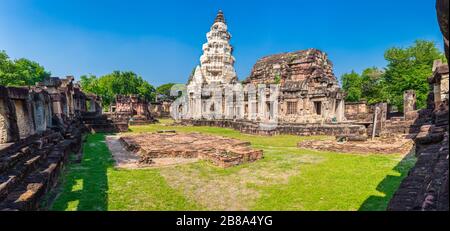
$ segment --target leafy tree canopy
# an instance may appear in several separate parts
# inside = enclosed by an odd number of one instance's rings
[[[352,73],[347,73],[342,75],[341,80],[342,78],[342,87],[347,94],[346,100],[350,102],[355,102],[360,101],[362,93],[361,76],[357,73],[354,71],[350,72]]]
[[[43,67],[36,62],[23,58],[15,60],[11,60],[5,51],[0,51],[0,85],[9,86],[29,86],[41,81],[45,78],[50,76],[50,72],[46,71]]]
[[[413,45],[407,48],[398,48],[396,47],[388,49],[385,53],[385,58],[388,62],[384,76],[384,81],[388,102],[396,106],[401,110],[403,107],[403,92],[407,90],[412,89],[416,91],[417,101],[417,108],[424,108],[426,105],[426,100],[429,90],[429,86],[426,79],[432,74],[432,68],[434,60],[439,59],[444,60],[445,58],[443,54],[437,49],[435,43],[433,42],[421,40],[417,40]]]
[[[155,88],[141,77],[133,72],[127,72],[115,71],[111,73],[98,78],[93,75],[85,75],[80,77],[80,83],[84,91],[88,92],[93,93],[102,97],[103,103],[107,108],[114,100],[115,95],[119,94],[126,95],[135,94],[139,95],[143,97],[149,101],[153,101],[155,98]]]
[[[439,59],[446,61],[444,55],[437,49],[435,44],[431,41],[417,40],[412,46],[405,48],[394,47],[387,50],[384,56],[388,63],[383,71],[375,67],[367,68],[360,74],[354,72],[343,74],[341,77],[343,88],[347,93],[346,101],[354,102],[366,99],[370,105],[380,102],[386,102],[397,107],[400,111],[403,107],[403,92],[411,89],[416,91],[417,99],[417,108],[424,108],[426,105],[426,100],[429,90],[427,79],[432,73],[432,67],[434,60]]]
[[[176,97],[171,96],[170,93],[171,88],[176,84],[174,83],[168,83],[166,84],[160,85],[160,86],[156,88],[156,94],[158,95],[158,99],[161,100],[172,100]]]

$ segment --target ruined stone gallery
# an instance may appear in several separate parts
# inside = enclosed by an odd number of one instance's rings
[[[40,201],[55,185],[68,159],[70,154],[77,154],[82,152],[83,134],[87,132],[116,132],[120,130],[114,123],[102,115],[101,99],[94,95],[84,93],[74,81],[74,77],[70,76],[64,79],[56,78],[50,78],[31,87],[0,87],[0,210],[38,210]]]
[[[219,10],[206,36],[199,62],[183,87],[177,86],[172,89],[179,97],[173,101],[153,101],[144,94],[116,94],[107,98],[91,93],[71,76],[65,78],[47,77],[31,86],[0,86],[0,211],[61,210],[140,210],[144,209],[205,210],[265,210],[269,209],[316,210],[389,210],[411,211],[448,210],[448,128],[449,72],[448,63],[438,60],[434,61],[431,75],[425,82],[429,90],[425,109],[420,109],[416,106],[419,96],[417,89],[408,89],[399,95],[403,107],[398,111],[393,110],[392,102],[386,101],[371,104],[365,100],[350,102],[345,101],[347,94],[341,87],[333,69],[333,63],[325,52],[314,48],[264,56],[256,60],[248,76],[239,80],[236,72],[230,33],[224,13]],[[438,14],[448,54],[448,12],[439,8],[449,6],[438,2]],[[316,197],[311,195],[318,192],[325,193]],[[390,177],[395,179],[384,184]],[[348,202],[348,206],[337,203]]]

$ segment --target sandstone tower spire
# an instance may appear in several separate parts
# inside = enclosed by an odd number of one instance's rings
[[[219,10],[215,20],[214,23],[219,22],[226,23],[225,20],[222,10]]]
[[[235,58],[232,55],[233,49],[229,42],[231,38],[231,34],[229,33],[223,12],[219,10],[213,24],[210,29],[210,30],[206,35],[207,41],[203,46],[203,54],[200,58],[200,65],[197,67],[193,77],[191,83],[195,82],[196,84],[203,83],[209,84],[212,83],[226,84],[235,82],[237,78],[234,67]]]

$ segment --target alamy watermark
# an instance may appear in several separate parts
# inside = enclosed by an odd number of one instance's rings
[[[257,122],[261,129],[270,130],[275,128],[278,124],[278,110],[279,84],[244,84],[239,83],[233,84],[219,84],[211,83],[211,84],[199,86],[193,85],[176,84],[171,89],[171,96],[179,97],[171,104],[171,115],[173,119],[178,120],[188,119],[199,120],[247,120]]]

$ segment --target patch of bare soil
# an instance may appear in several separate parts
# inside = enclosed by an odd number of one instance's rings
[[[232,211],[246,211],[251,209],[260,196],[261,187],[262,188],[274,185],[287,184],[291,176],[300,174],[302,164],[322,162],[323,158],[316,158],[315,156],[290,154],[286,153],[281,159],[264,162],[259,162],[248,165],[238,171],[229,173],[224,173],[214,167],[209,165],[203,166],[191,165],[179,166],[161,169],[160,173],[171,187],[179,189],[189,198],[195,201],[209,210]]]

